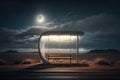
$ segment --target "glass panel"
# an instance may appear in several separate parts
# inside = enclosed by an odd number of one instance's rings
[[[46,55],[47,54],[51,53],[56,54],[54,53],[58,54],[56,53],[62,53],[60,54],[66,53],[74,55],[73,58],[74,56],[74,60],[75,58],[75,54],[71,54],[73,53],[77,53],[77,47],[76,49],[77,39],[77,35],[43,35],[41,38],[40,43],[41,53],[45,60],[46,58],[45,59]]]

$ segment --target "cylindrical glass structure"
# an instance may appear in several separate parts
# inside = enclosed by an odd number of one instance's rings
[[[78,54],[79,52],[78,53],[79,49],[79,44],[80,38],[83,34],[83,32],[79,31],[47,31],[49,32],[44,32],[44,33],[40,35],[39,44],[38,43],[39,49],[40,58],[41,56],[44,63],[47,62],[49,63],[46,57],[46,54],[54,53],[55,54],[60,53],[58,54],[63,54],[67,53],[70,54],[74,53]]]

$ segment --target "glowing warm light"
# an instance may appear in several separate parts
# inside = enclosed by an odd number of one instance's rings
[[[39,23],[43,23],[45,21],[45,17],[42,15],[38,15],[37,18],[37,22]]]
[[[44,35],[46,36],[42,36],[41,41],[41,46],[40,44],[41,50],[41,52],[44,54],[42,54],[44,57],[44,59],[46,59],[45,56],[45,53],[60,53],[58,52],[65,53],[71,53],[69,52],[74,53],[76,52],[76,48],[75,50],[72,46],[76,47],[76,43],[77,37],[76,35]]]
[[[57,42],[60,41],[58,42],[70,41],[74,41],[76,38],[76,36],[64,35],[51,35],[49,36],[45,36],[41,37],[46,41],[48,41],[48,40],[52,42]]]

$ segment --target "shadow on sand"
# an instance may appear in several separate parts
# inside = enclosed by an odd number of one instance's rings
[[[90,65],[86,64],[37,64],[39,65],[32,66],[28,68],[20,69],[20,71],[33,70],[40,70],[54,67],[88,67]]]

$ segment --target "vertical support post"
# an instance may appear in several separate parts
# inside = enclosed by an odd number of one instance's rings
[[[49,34],[48,37],[48,45],[47,43],[48,50],[47,54],[49,55]],[[48,61],[49,61],[49,60],[48,59]]]
[[[71,58],[72,58],[70,53],[70,65],[71,63]]]
[[[77,33],[77,39],[76,43],[77,51],[76,55],[77,65],[78,63],[78,59],[79,47],[79,41],[78,37],[79,38]]]
[[[49,53],[47,56],[49,62]]]
[[[70,56],[70,65],[71,63],[71,33],[70,35],[70,40],[69,47],[70,45],[69,49],[70,47],[70,54],[69,52]]]
[[[58,38],[59,39],[58,46],[58,50],[59,48],[58,52],[61,53],[61,49],[60,51],[61,44],[60,46],[61,42],[61,38],[60,40],[61,35],[59,33]]]

